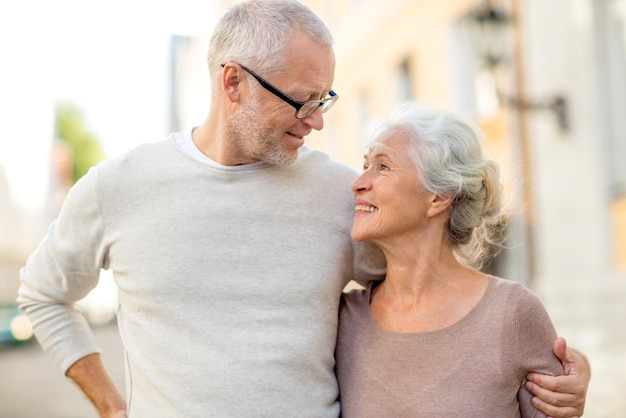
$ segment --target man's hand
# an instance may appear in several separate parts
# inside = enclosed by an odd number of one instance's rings
[[[563,366],[565,374],[561,376],[550,376],[531,372],[527,377],[528,381],[526,387],[535,397],[531,400],[537,408],[552,418],[573,418],[582,416],[584,411],[586,394],[590,378],[590,366],[585,356],[579,352],[568,348],[564,338],[557,338],[554,344],[554,352],[561,362]]]

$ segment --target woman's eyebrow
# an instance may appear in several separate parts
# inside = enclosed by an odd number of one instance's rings
[[[373,152],[369,154],[366,158],[373,159],[388,158],[392,158],[389,151],[385,149],[381,149],[383,150],[378,150]]]

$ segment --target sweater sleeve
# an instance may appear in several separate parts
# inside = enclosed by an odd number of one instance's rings
[[[51,224],[46,235],[20,272],[20,287],[18,291],[18,303],[30,319],[36,336],[43,348],[65,373],[74,362],[89,354],[99,352],[93,333],[87,322],[73,303],[84,297],[97,285],[104,258],[104,251],[102,243],[103,229],[103,221],[96,192],[98,169],[92,168],[89,173],[81,178],[71,190],[66,199],[57,219]]]
[[[537,296],[527,289],[519,285],[515,319],[515,337],[516,371],[521,384],[518,394],[518,398],[522,417],[545,417],[545,415],[534,407],[531,402],[533,396],[525,387],[527,373],[534,372],[554,376],[563,374],[564,372],[560,362],[553,352],[553,345],[557,335],[551,320],[546,310]]]
[[[355,256],[353,260],[354,264],[353,268],[354,274],[353,280],[366,287],[369,282],[383,279],[386,271],[386,261],[384,255],[380,249],[372,243],[366,242],[353,242]]]

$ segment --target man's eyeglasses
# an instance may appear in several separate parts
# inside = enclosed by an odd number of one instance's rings
[[[295,113],[295,117],[299,119],[303,119],[308,117],[316,111],[320,106],[323,113],[330,109],[332,107],[339,97],[333,90],[329,91],[329,97],[319,100],[310,100],[302,102],[293,99],[257,74],[248,68],[238,63],[240,67],[251,75],[259,82],[261,86],[287,103],[296,109]],[[225,63],[220,65],[224,67]]]

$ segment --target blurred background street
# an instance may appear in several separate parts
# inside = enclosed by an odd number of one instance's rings
[[[49,358],[34,340],[18,346],[0,347],[0,417],[5,418],[99,418],[93,407],[82,394]],[[123,351],[115,323],[95,327],[95,335],[103,350],[102,359],[121,391],[124,387]]]
[[[489,148],[501,168],[507,204],[509,246],[488,268],[490,273],[521,282],[540,296],[560,335],[589,357],[593,371],[585,417],[610,418],[626,416],[626,185],[626,0],[302,0],[327,22],[335,38],[336,71],[333,87],[341,99],[324,117],[325,129],[307,136],[307,146],[320,149],[357,170],[362,169],[362,130],[368,120],[388,113],[396,103],[413,98],[469,114],[485,132]],[[234,0],[111,0],[103,3],[93,0],[0,1],[0,125],[3,137],[0,141],[0,341],[31,338],[27,324],[15,308],[20,269],[53,220],[69,188],[91,166],[147,142],[157,142],[173,132],[200,125],[209,110],[209,87],[205,59],[211,25]],[[89,404],[43,353],[33,340],[24,345],[0,350],[0,418],[92,417]],[[121,352],[112,321],[117,305],[113,272],[103,272],[100,285],[79,304],[103,341],[105,358],[121,380]]]

